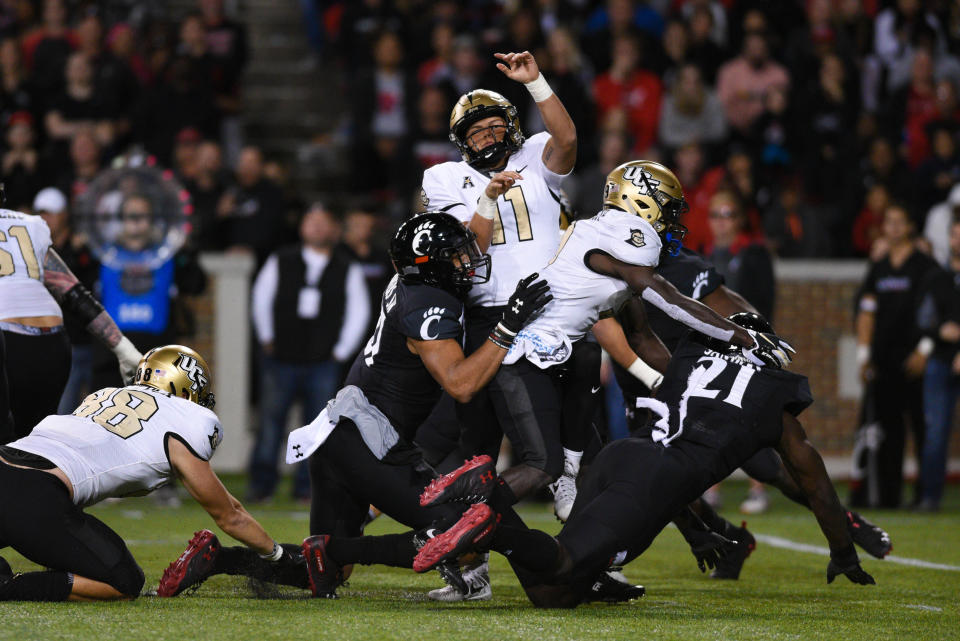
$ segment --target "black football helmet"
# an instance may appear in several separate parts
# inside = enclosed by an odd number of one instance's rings
[[[770,322],[760,315],[752,312],[738,312],[726,317],[731,321],[745,329],[753,330],[759,333],[775,334],[773,328]],[[738,354],[742,351],[740,346],[724,342],[714,338],[703,336],[704,343],[713,350],[723,353],[729,353]]]
[[[490,255],[481,253],[476,241],[476,235],[452,215],[442,212],[422,212],[402,223],[392,239],[389,252],[394,268],[403,282],[409,284],[423,284],[443,289],[458,297],[465,295],[475,283],[488,282],[490,275]]]

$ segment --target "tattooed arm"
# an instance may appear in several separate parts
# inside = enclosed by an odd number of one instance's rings
[[[84,322],[88,332],[117,356],[120,366],[120,371],[125,384],[133,379],[141,357],[140,353],[122,333],[112,318],[103,307],[79,281],[53,249],[48,249],[44,261],[44,284],[64,310],[77,316]]]

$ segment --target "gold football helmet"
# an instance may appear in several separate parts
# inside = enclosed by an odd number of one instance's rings
[[[212,372],[203,357],[193,349],[180,345],[167,345],[152,349],[145,354],[139,364],[133,384],[146,385],[167,393],[187,399],[207,408],[213,408],[215,401],[212,391]]]
[[[673,255],[678,252],[687,229],[680,222],[681,215],[689,210],[680,182],[673,172],[659,163],[645,160],[637,160],[622,164],[608,174],[603,195],[603,209],[613,208],[634,214],[648,221],[664,242],[664,247]]]
[[[479,171],[497,166],[508,153],[519,150],[525,140],[520,127],[520,123],[515,106],[498,92],[482,89],[476,89],[462,95],[454,106],[450,118],[450,128],[449,139],[456,145],[465,161]],[[505,121],[506,131],[503,140],[479,150],[471,148],[466,135],[469,126],[478,120],[498,115]]]

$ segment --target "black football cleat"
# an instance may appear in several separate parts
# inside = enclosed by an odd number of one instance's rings
[[[413,563],[413,569],[419,573],[425,572],[435,567],[443,561],[454,560],[463,553],[484,544],[495,528],[499,518],[487,504],[477,503],[469,508],[451,528],[429,539],[418,552]]]
[[[221,549],[221,545],[216,536],[212,531],[204,529],[194,534],[187,547],[177,560],[170,564],[161,578],[157,591],[157,596],[164,597],[174,597],[188,589],[197,589],[212,573],[214,562]]]
[[[330,556],[326,549],[330,539],[330,535],[314,535],[303,540],[302,549],[306,564],[310,587],[314,597],[333,599],[337,598],[336,588],[343,583],[341,568]]]
[[[736,542],[736,546],[731,550],[727,551],[725,556],[718,558],[715,569],[710,574],[711,578],[737,580],[742,569],[744,563],[756,547],[756,541],[752,534],[746,529],[746,522],[742,521],[741,527],[732,527],[722,534],[727,538]]]
[[[495,466],[490,456],[486,455],[482,455],[474,457],[455,470],[431,481],[420,496],[420,505],[425,507],[454,501],[472,503],[481,503],[486,502],[493,490],[497,481],[497,474]]]
[[[878,559],[884,559],[892,549],[892,543],[887,532],[866,519],[856,512],[848,510],[846,513],[847,517],[847,529],[853,541],[869,554]]]
[[[620,578],[624,576],[618,571],[603,571],[594,582],[584,598],[584,603],[597,602],[616,603],[627,602],[645,596],[645,587],[638,585],[633,585]]]

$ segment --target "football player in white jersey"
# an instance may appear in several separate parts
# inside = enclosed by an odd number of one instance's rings
[[[149,351],[140,362],[133,384],[120,388],[106,388],[89,395],[71,415],[49,416],[40,422],[29,435],[0,448],[0,548],[8,546],[48,570],[13,575],[7,562],[0,558],[0,600],[56,601],[133,599],[139,596],[145,576],[119,535],[102,522],[82,510],[107,498],[142,495],[169,483],[176,473],[188,490],[224,531],[248,546],[263,564],[294,566],[307,582],[302,558],[295,561],[226,490],[208,463],[223,438],[223,428],[212,410],[211,371],[200,354],[185,346],[169,345]],[[203,546],[193,544],[183,556],[188,557],[159,589],[172,594],[205,560],[194,552]]]
[[[685,229],[678,220],[686,205],[681,184],[672,172],[657,162],[631,161],[614,169],[607,177],[602,209],[594,218],[577,221],[568,228],[553,258],[538,272],[551,283],[554,300],[515,337],[497,377],[505,393],[503,400],[524,413],[524,422],[531,426],[522,434],[558,434],[562,399],[550,372],[570,358],[573,343],[581,339],[605,313],[618,309],[636,294],[662,310],[671,317],[712,338],[740,346],[744,357],[754,364],[772,364],[779,367],[789,362],[791,347],[776,336],[742,328],[696,300],[683,296],[667,281],[655,273],[662,247],[678,252]],[[517,471],[517,465],[500,475],[507,488],[500,486],[489,501],[495,510],[507,507],[526,494],[539,479],[529,470]],[[453,486],[462,476],[479,467],[475,461],[444,477],[446,486]],[[562,447],[556,442],[549,456],[563,460]],[[647,366],[647,375],[655,380],[660,374]],[[659,344],[660,360],[666,350]]]
[[[45,416],[55,413],[70,370],[70,344],[64,329],[61,308],[78,316],[91,334],[117,355],[125,381],[132,379],[141,354],[121,332],[103,307],[77,279],[52,248],[49,228],[41,217],[0,208],[0,444],[24,435]]]
[[[515,106],[498,93],[478,88],[461,96],[453,108],[450,121],[450,138],[462,152],[463,162],[446,162],[424,171],[422,196],[424,205],[451,213],[476,232],[481,249],[489,251],[492,266],[489,282],[473,287],[465,305],[467,354],[481,346],[502,315],[503,308],[519,280],[547,262],[556,250],[559,234],[560,209],[559,190],[562,179],[573,169],[577,149],[576,128],[558,97],[551,90],[530,52],[498,54],[498,69],[513,80],[524,83],[534,99],[547,131],[525,139]],[[525,418],[524,405],[515,403],[517,391],[503,387],[498,374],[469,405],[458,407],[458,417],[469,434],[484,434],[498,424],[515,444],[525,443],[530,446],[516,448],[535,479],[523,483],[522,495],[553,480],[562,471],[563,459],[548,460],[543,448],[534,445],[543,441],[536,424]],[[552,433],[547,440],[559,440]]]

